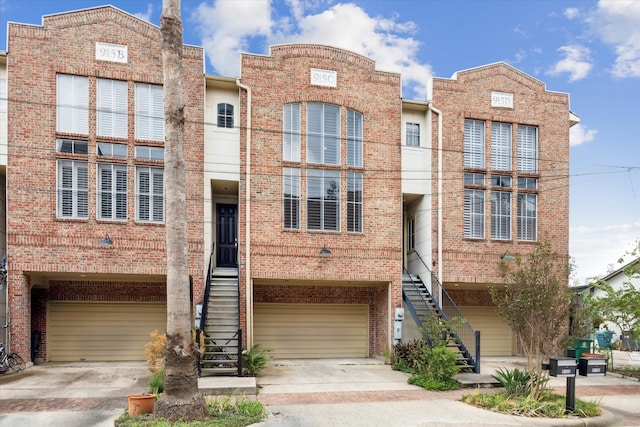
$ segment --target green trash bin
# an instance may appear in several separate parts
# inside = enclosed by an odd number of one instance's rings
[[[589,339],[580,339],[571,346],[571,348],[575,349],[576,356],[576,360],[579,360],[583,353],[589,353],[590,351],[593,340]]]

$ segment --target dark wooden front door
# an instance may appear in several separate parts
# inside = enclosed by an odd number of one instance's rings
[[[222,204],[217,204],[216,223],[217,221],[216,231],[217,238],[216,245],[216,265],[219,267],[237,267],[237,220],[236,216],[237,209],[236,205]]]

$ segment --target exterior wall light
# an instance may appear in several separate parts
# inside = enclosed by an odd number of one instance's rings
[[[510,262],[515,261],[515,257],[512,255],[507,251],[501,255],[500,256],[501,261],[508,262]]]
[[[331,251],[325,246],[327,245],[323,245],[323,247],[320,252],[320,256],[324,256],[323,257],[331,255]]]
[[[109,247],[113,245],[113,242],[108,235],[109,234],[105,234],[105,236],[99,241],[99,245],[102,246]]]

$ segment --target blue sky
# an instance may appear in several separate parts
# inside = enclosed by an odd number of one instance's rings
[[[403,97],[413,99],[426,99],[426,81],[429,76],[451,77],[454,72],[502,60],[544,82],[548,90],[569,93],[572,111],[581,117],[581,123],[572,129],[570,168],[570,253],[576,264],[575,280],[581,282],[587,277],[606,274],[640,237],[640,19],[640,1],[632,0],[498,0],[380,0],[352,1],[298,0],[276,1],[254,0],[181,0],[185,43],[202,46],[207,50],[207,73],[233,77],[239,74],[239,52],[268,53],[268,45],[292,42],[322,43],[348,49],[373,58],[380,70],[401,72],[403,76]],[[6,49],[7,21],[39,25],[43,15],[110,4],[159,26],[162,0],[95,1],[91,0],[0,0],[0,49]]]

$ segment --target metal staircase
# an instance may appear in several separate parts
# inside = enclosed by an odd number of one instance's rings
[[[205,297],[200,322],[200,329],[204,334],[204,348],[200,360],[200,373],[204,376],[211,375],[242,376],[242,331],[240,327],[239,288],[238,268],[219,268],[211,269],[211,261],[205,292]]]
[[[443,321],[445,326],[442,331],[442,337],[449,349],[457,354],[457,362],[461,372],[469,372],[480,373],[480,332],[473,330],[446,291],[441,285],[436,276],[427,268],[429,283],[432,289],[437,288],[436,295],[432,294],[428,287],[420,277],[406,272],[403,275],[402,290],[405,307],[409,312],[417,325],[421,327],[425,324],[429,316],[434,316]]]

